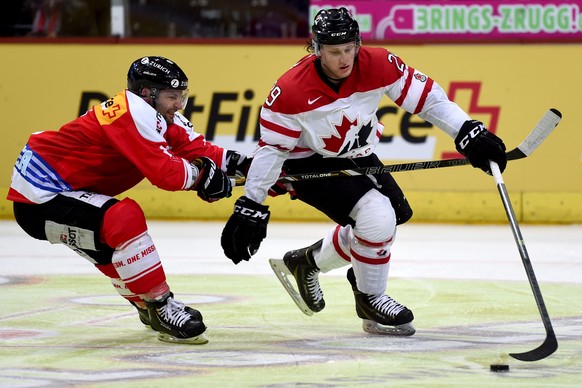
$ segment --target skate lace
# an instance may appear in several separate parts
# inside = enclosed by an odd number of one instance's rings
[[[397,314],[401,312],[405,307],[394,300],[390,297],[384,294],[382,294],[371,297],[370,304],[377,310],[381,312],[394,318]]]
[[[318,300],[323,298],[323,294],[318,281],[318,275],[319,271],[315,270],[311,270],[307,272],[306,278],[309,292],[313,296],[315,300]]]
[[[184,309],[185,305],[181,302],[177,301],[170,296],[167,300],[167,304],[158,310],[162,318],[167,322],[175,326],[180,327],[187,321],[191,318],[191,315],[187,313]]]

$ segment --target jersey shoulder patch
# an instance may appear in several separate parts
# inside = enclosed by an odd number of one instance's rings
[[[120,92],[113,97],[109,99],[94,107],[94,111],[98,122],[102,125],[110,125],[128,111],[127,110],[127,101],[124,92]]]

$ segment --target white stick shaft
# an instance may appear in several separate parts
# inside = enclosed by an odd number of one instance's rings
[[[490,161],[490,165],[493,177],[494,177],[497,184],[502,184],[504,183],[501,172],[497,163],[493,161]]]

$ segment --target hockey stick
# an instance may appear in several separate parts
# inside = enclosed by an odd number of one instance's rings
[[[535,275],[531,262],[529,258],[523,238],[512,206],[500,171],[498,165],[494,162],[490,162],[492,173],[496,181],[498,190],[500,194],[520,255],[541,317],[546,333],[545,341],[538,347],[532,350],[521,353],[510,353],[509,355],[517,360],[526,361],[537,361],[547,357],[554,353],[558,347],[558,343]]]
[[[470,162],[464,158],[452,159],[414,162],[371,167],[362,167],[353,169],[321,172],[290,174],[279,178],[278,181],[287,183],[300,181],[348,176],[371,175],[404,171],[424,170],[438,168],[467,165]],[[535,150],[560,122],[562,115],[558,110],[553,108],[548,110],[523,142],[514,149],[506,153],[507,160],[515,160],[524,158],[528,156]],[[239,186],[244,184],[245,178],[230,179],[234,186]]]

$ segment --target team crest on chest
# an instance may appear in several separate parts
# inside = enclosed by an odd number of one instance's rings
[[[338,156],[344,155],[349,152],[369,145],[370,143],[369,139],[372,129],[372,125],[371,121],[362,125],[359,116],[357,116],[353,119],[351,119],[343,113],[342,114],[341,122],[333,125],[332,135],[329,137],[322,137],[321,139],[324,144],[324,149]]]

